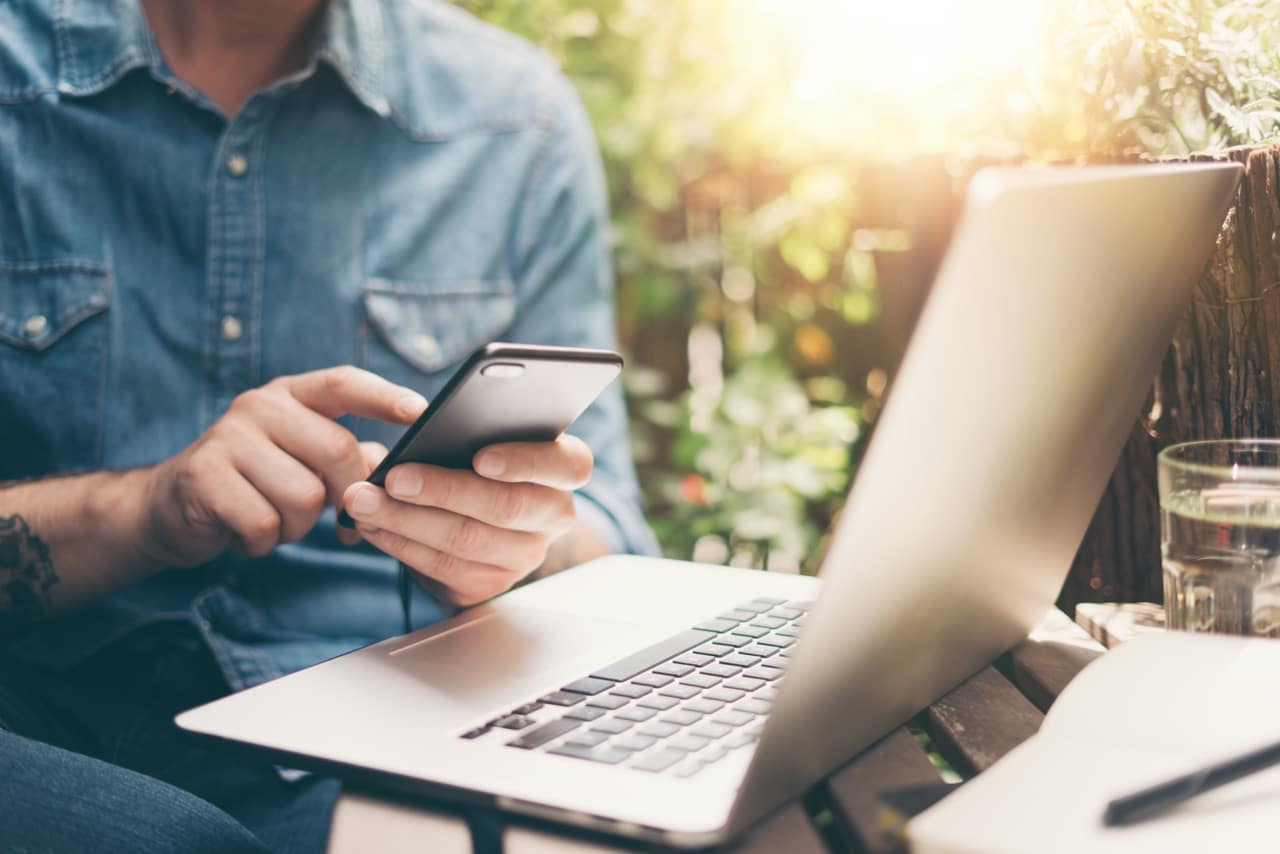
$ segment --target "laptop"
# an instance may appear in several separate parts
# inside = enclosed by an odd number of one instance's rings
[[[819,579],[643,557],[607,557],[529,585],[424,630],[390,639],[178,715],[182,730],[286,764],[433,799],[498,807],[510,813],[664,845],[696,848],[722,843],[792,799],[1026,636],[1054,601],[1164,353],[1211,252],[1239,178],[1236,163],[986,170],[974,176],[960,220],[838,524]]]

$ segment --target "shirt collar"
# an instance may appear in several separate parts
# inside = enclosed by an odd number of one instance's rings
[[[57,88],[64,95],[87,96],[107,89],[133,68],[150,67],[157,75],[165,67],[138,0],[62,0],[56,16]],[[384,88],[384,47],[382,11],[377,0],[331,0],[324,14],[319,43],[311,64],[322,61],[333,68],[351,91],[369,109],[385,118],[391,111]]]

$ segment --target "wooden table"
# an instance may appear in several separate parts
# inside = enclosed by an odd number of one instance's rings
[[[896,730],[816,786],[805,797],[770,816],[728,850],[740,854],[785,851],[790,854],[895,850],[895,845],[881,833],[879,795],[886,790],[941,782],[942,776],[923,745],[926,741],[962,778],[978,774],[1038,730],[1046,709],[1081,668],[1103,652],[1105,647],[1056,608],[1027,640],[949,693],[907,725]],[[479,822],[473,834],[465,818],[447,807],[393,802],[377,795],[349,791],[340,803],[330,847],[331,854],[354,852],[507,852],[511,854],[602,854],[623,848],[499,821]]]

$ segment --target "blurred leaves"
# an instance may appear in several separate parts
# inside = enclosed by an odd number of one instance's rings
[[[859,438],[876,412],[888,378],[874,344],[883,306],[894,292],[885,262],[912,250],[912,187],[894,181],[910,171],[884,167],[937,151],[954,160],[1108,158],[1193,151],[1270,139],[1280,130],[1280,17],[1270,0],[988,0],[967,4],[824,0],[459,0],[459,5],[542,46],[574,81],[593,119],[610,182],[620,333],[630,360],[625,382],[633,419],[632,442],[651,520],[669,556],[790,570],[801,567],[839,507]],[[1026,42],[1006,52],[1009,31]]]

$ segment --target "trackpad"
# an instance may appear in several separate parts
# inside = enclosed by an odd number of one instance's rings
[[[476,620],[393,651],[384,661],[452,701],[467,705],[504,703],[516,696],[548,690],[551,676],[568,681],[585,673],[586,669],[620,658],[654,639],[652,629],[626,623],[509,606]]]

